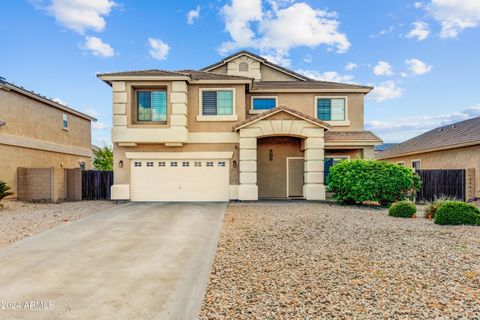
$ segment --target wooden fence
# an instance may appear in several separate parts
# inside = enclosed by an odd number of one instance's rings
[[[431,201],[439,197],[444,196],[455,198],[459,200],[465,201],[465,193],[466,187],[465,183],[466,179],[466,173],[464,169],[460,169],[456,170],[417,170],[416,172],[420,177],[422,181],[422,189],[417,194],[417,201]]]
[[[111,194],[110,190],[113,183],[113,171],[104,171],[90,170],[86,170],[82,172],[82,200],[111,200]]]

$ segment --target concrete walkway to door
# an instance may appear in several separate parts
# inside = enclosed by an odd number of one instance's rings
[[[195,319],[199,312],[210,271],[227,203],[183,204],[156,204],[130,203],[32,237],[0,250],[0,319]]]

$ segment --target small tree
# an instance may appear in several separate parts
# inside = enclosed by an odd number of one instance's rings
[[[111,148],[107,146],[102,147],[104,148],[95,149],[93,150],[94,156],[93,165],[96,170],[108,171],[112,171],[113,169],[113,152]]]
[[[6,184],[5,182],[0,180],[0,201],[4,198],[8,196],[13,195],[13,192],[10,192],[11,187]]]
[[[360,204],[366,201],[378,202],[381,206],[387,206],[394,202],[412,198],[421,187],[421,182],[419,176],[410,169],[398,165],[376,160],[347,160],[339,163],[331,168],[328,178],[328,188],[334,192],[333,198],[338,202],[349,204]]]

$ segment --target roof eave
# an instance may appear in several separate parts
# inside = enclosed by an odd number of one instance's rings
[[[476,140],[478,141],[467,142],[465,143],[455,144],[444,146],[426,149],[416,150],[408,152],[403,153],[399,153],[388,155],[382,155],[387,151],[383,151],[381,155],[376,159],[383,160],[395,158],[407,156],[420,154],[425,153],[441,151],[452,149],[477,145],[480,145],[480,140]]]

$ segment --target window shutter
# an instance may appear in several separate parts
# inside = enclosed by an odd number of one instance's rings
[[[202,94],[202,114],[205,115],[217,115],[217,92],[215,91],[203,91]]]

